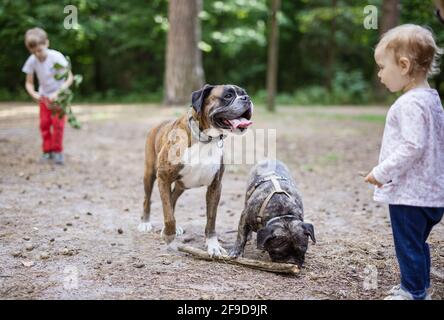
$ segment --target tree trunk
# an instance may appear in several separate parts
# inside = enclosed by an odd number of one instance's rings
[[[329,92],[333,91],[332,90],[332,85],[334,74],[335,61],[336,45],[336,18],[337,0],[331,0],[332,10],[333,12],[333,16],[330,23],[330,32],[329,47],[327,51],[326,72],[325,84]]]
[[[395,27],[399,24],[400,12],[399,4],[399,0],[383,0],[382,7],[382,17],[380,26],[379,30],[381,36],[389,30]]]
[[[381,22],[379,25],[379,35],[381,36],[389,30],[395,27],[399,24],[400,14],[400,5],[399,0],[383,0],[382,7]],[[384,86],[380,82],[377,76],[378,71],[379,70],[375,62],[374,82],[374,86],[377,99],[382,99],[386,94],[386,90]]]
[[[196,90],[203,86],[204,82],[204,74],[202,64],[202,55],[198,45],[201,39],[201,27],[198,15],[202,8],[202,0],[169,0],[168,14],[169,24],[169,29],[167,38],[166,59],[166,65],[164,83],[164,103],[167,105],[174,105],[190,103],[190,98],[192,91]]]
[[[279,28],[277,18],[277,12],[279,11],[281,4],[281,0],[271,0],[271,14],[269,22],[268,52],[267,79],[267,106],[268,110],[274,112],[275,110],[275,100],[277,85],[278,61],[279,35]]]

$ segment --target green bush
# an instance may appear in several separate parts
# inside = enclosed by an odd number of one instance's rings
[[[314,85],[305,87],[298,89],[292,94],[280,94],[277,98],[277,103],[284,105],[323,105],[362,104],[368,104],[372,96],[370,84],[364,80],[362,73],[359,71],[348,72],[340,71],[336,73],[332,83],[331,91],[325,86]]]
[[[371,89],[369,83],[365,81],[361,72],[359,71],[353,71],[348,73],[341,71],[336,73],[332,86],[331,103],[336,104],[365,104],[369,102],[370,98],[369,93]]]
[[[286,99],[286,101],[282,101],[283,104],[310,105],[322,105],[329,104],[330,99],[328,91],[326,87],[318,86],[310,86],[295,91],[292,96],[292,100]],[[279,98],[277,102],[281,102]]]

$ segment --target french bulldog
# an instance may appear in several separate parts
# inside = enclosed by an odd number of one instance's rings
[[[240,218],[238,229],[237,240],[229,255],[235,257],[243,255],[244,249],[249,236],[252,231],[257,232],[257,248],[267,251],[272,261],[296,264],[301,267],[304,261],[310,238],[314,244],[316,242],[313,224],[304,222],[303,204],[295,182],[287,166],[279,160],[264,160],[253,167],[249,175],[244,208]]]

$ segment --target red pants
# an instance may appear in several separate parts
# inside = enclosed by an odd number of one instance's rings
[[[42,97],[39,102],[40,112],[40,129],[42,137],[43,142],[42,147],[44,153],[53,152],[63,152],[63,137],[65,120],[66,116],[60,119],[58,114],[53,115],[51,110],[48,107],[50,101],[47,97]]]

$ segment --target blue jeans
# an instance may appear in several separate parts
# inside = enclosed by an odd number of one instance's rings
[[[401,275],[401,287],[405,290],[411,293],[414,299],[424,299],[430,286],[430,253],[429,246],[426,241],[433,227],[442,219],[444,212],[444,208],[434,208],[420,207],[401,205],[389,205],[390,216],[397,259],[399,264]]]

